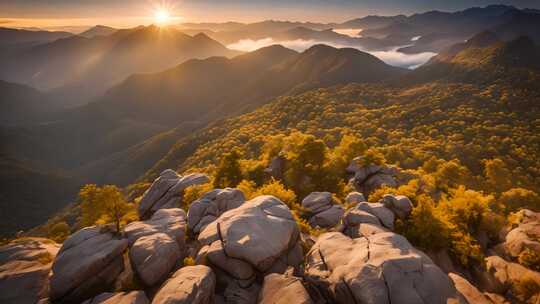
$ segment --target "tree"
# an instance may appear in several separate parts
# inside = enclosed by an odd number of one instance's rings
[[[214,186],[217,188],[235,187],[242,181],[243,177],[240,163],[241,155],[238,150],[233,150],[230,152],[224,154],[216,170],[214,182]]]
[[[498,192],[504,192],[512,187],[511,174],[510,170],[506,166],[504,162],[498,158],[493,159],[484,161],[484,174],[487,180],[488,185]]]
[[[127,203],[120,190],[115,185],[108,185],[100,187],[94,184],[90,184],[84,186],[79,193],[79,200],[81,207],[81,226],[88,226],[98,224],[114,223],[116,227],[116,231],[119,232],[122,223],[122,219],[127,213],[135,207],[131,204]]]

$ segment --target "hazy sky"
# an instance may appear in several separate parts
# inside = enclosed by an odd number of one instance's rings
[[[152,23],[153,12],[159,7],[166,7],[177,20],[201,22],[210,22],[234,20],[248,22],[269,19],[332,22],[339,22],[371,14],[387,15],[403,13],[408,14],[430,10],[443,10],[452,11],[474,6],[483,6],[491,4],[507,4],[521,7],[540,8],[540,0],[505,0],[501,1],[485,0],[342,0],[297,0],[293,1],[277,0],[0,0],[0,24],[6,26],[45,26],[50,27],[72,25],[90,25],[98,23],[116,26],[131,26]]]

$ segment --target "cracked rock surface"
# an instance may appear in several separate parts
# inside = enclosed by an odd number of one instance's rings
[[[36,303],[41,299],[48,298],[49,286],[49,282],[48,278],[52,263],[51,262],[54,258],[59,250],[60,246],[51,240],[39,238],[30,238],[13,242],[0,247],[0,303]]]
[[[257,270],[263,272],[269,269],[280,256],[286,253],[295,246],[299,235],[299,229],[288,207],[276,197],[270,196],[260,196],[243,204],[239,207],[228,211],[223,214],[215,221],[203,229],[197,239],[204,245],[210,245],[217,241],[221,242],[223,251],[227,257],[238,259],[247,262]]]
[[[158,209],[167,209],[179,207],[181,202],[183,193],[186,188],[193,185],[202,184],[209,182],[209,178],[205,174],[195,173],[183,176],[178,175],[175,171],[168,169],[161,173],[159,177],[155,180],[150,187],[144,194],[140,202],[138,210],[139,216],[142,219],[149,219]]]
[[[412,246],[403,236],[390,232],[383,232],[360,238],[352,239],[338,232],[332,232],[321,235],[306,257],[306,279],[317,287],[320,292],[328,298],[339,303],[434,303],[467,303],[465,299],[458,293],[448,276],[441,271],[426,255]]]
[[[244,195],[240,190],[231,188],[226,188],[224,189],[215,189],[205,194],[199,199],[193,202],[190,206],[187,219],[189,229],[197,234],[209,224],[216,220],[220,215],[227,211],[238,207],[244,203],[245,199]]]
[[[167,280],[159,290],[153,299],[152,304],[213,304],[216,281],[215,275],[209,267],[201,265],[196,266],[187,266],[180,269],[173,274],[171,278]]]
[[[78,303],[82,301],[110,288],[116,278],[124,269],[123,253],[127,248],[129,242],[125,239],[120,239],[104,227],[92,226],[80,230],[69,237],[63,244],[52,265],[52,275],[50,279],[50,296],[52,300],[70,303]]]

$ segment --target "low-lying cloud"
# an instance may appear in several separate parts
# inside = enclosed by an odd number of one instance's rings
[[[430,52],[425,52],[413,54],[406,54],[397,51],[398,47],[382,51],[367,51],[357,46],[343,45],[327,41],[307,40],[302,39],[282,41],[277,41],[271,38],[258,39],[260,40],[244,39],[226,46],[230,49],[247,52],[253,51],[263,47],[278,44],[296,51],[301,52],[317,44],[325,44],[337,48],[351,47],[371,54],[377,57],[389,65],[412,69],[416,68],[429,60],[429,59],[438,54]]]

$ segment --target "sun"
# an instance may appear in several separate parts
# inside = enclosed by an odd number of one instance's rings
[[[157,9],[154,13],[154,20],[156,24],[161,25],[165,25],[169,22],[171,18],[170,14],[167,10],[160,8],[162,9]]]

